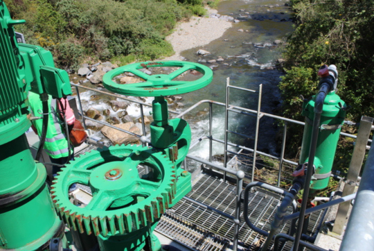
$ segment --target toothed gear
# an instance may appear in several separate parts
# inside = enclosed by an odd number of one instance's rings
[[[166,156],[150,148],[139,146],[129,146],[121,145],[93,151],[81,156],[62,169],[53,183],[51,193],[56,210],[60,218],[71,228],[82,233],[101,235],[105,236],[119,234],[123,235],[137,230],[158,220],[172,202],[176,191],[175,166]],[[84,207],[78,207],[69,200],[69,187],[75,183],[83,184],[91,187],[93,196],[91,201]],[[153,170],[146,179],[140,177],[137,169],[138,165],[146,165]]]

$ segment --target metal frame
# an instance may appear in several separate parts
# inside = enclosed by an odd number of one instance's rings
[[[209,104],[209,127],[208,135],[199,139],[191,143],[190,149],[197,145],[201,141],[204,139],[209,139],[209,160],[207,161],[187,154],[187,158],[197,161],[208,166],[213,169],[223,172],[225,175],[228,173],[235,176],[237,180],[236,199],[236,206],[235,217],[227,217],[235,222],[234,232],[233,249],[237,251],[240,217],[241,194],[243,187],[244,172],[234,170],[227,167],[227,153],[229,152],[237,155],[238,154],[227,150],[228,146],[235,146],[242,150],[246,150],[253,153],[253,158],[252,175],[251,180],[254,181],[254,170],[256,155],[257,154],[263,155],[279,161],[279,168],[277,184],[279,188],[282,175],[282,169],[284,162],[296,166],[298,163],[284,158],[286,141],[286,134],[288,122],[304,126],[304,122],[286,118],[268,113],[261,112],[261,104],[262,86],[261,84],[258,91],[229,85],[229,79],[227,79],[226,88],[226,103],[223,103],[210,100],[202,100],[184,111],[180,113],[173,111],[168,111],[171,113],[176,114],[179,119],[196,108],[201,105],[207,103]],[[228,141],[228,111],[248,115],[256,115],[256,132],[254,149],[235,144]],[[279,157],[266,153],[257,150],[257,146],[259,126],[259,121],[261,117],[270,117],[284,122],[284,126],[283,135],[281,155]],[[80,112],[82,116],[84,126],[86,129],[85,119],[92,119],[84,115],[79,94],[79,88],[93,91],[121,99],[136,103],[140,105],[142,119],[143,135],[138,135],[101,121],[94,121],[106,125],[118,130],[132,135],[142,139],[143,143],[147,140],[145,130],[143,106],[152,106],[145,103],[127,98],[121,95],[111,93],[71,83],[71,85],[75,87],[77,92]],[[229,97],[228,96],[230,88],[241,90],[254,93],[259,93],[258,110],[244,108],[232,105],[228,105],[229,101]],[[213,105],[222,106],[226,107],[225,122],[225,140],[223,141],[214,138],[212,134]],[[225,157],[224,166],[217,165],[211,162],[212,160],[212,150],[213,142],[224,144],[225,150]],[[358,138],[354,135],[344,133],[340,133],[340,135],[352,138]],[[295,216],[294,214],[285,217],[285,220],[292,219],[290,218]],[[187,169],[186,159],[184,165]],[[310,213],[307,209],[307,214]]]

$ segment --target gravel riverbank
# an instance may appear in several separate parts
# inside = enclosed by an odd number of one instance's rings
[[[166,58],[162,60],[180,60],[182,59],[180,55],[181,52],[195,47],[201,47],[221,37],[228,28],[232,27],[233,22],[228,20],[224,18],[218,18],[216,14],[218,12],[212,9],[208,9],[209,17],[193,17],[187,22],[183,22],[177,25],[174,32],[165,39],[172,44],[175,54],[172,56]]]

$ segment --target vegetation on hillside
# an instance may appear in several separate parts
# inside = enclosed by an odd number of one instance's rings
[[[374,33],[372,29],[374,21],[374,0],[291,0],[292,6],[295,13],[295,30],[289,38],[284,56],[286,60],[284,67],[286,73],[280,85],[283,97],[283,115],[299,120],[303,120],[301,113],[302,102],[301,93],[305,98],[309,98],[317,92],[318,79],[317,72],[321,64],[335,64],[339,72],[338,94],[350,107],[347,113],[347,119],[359,122],[362,115],[374,117],[374,87],[373,83],[374,75]],[[292,142],[294,151],[301,145],[302,132],[297,132],[295,128],[291,128],[293,138],[287,142]],[[343,154],[337,156],[334,162],[343,167],[347,167],[351,156]],[[346,141],[338,147],[347,146]]]
[[[205,15],[202,0],[77,0],[5,0],[13,19],[25,19],[27,23],[16,27],[17,31],[24,33],[27,43],[39,45],[52,51],[57,64],[61,67],[75,69],[84,59],[89,57],[93,60],[115,60],[122,64],[136,60],[150,60],[173,54],[172,46],[165,40],[165,36],[171,33],[176,23],[181,20],[189,18],[192,14]]]

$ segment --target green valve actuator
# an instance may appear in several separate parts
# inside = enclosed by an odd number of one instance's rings
[[[313,190],[320,190],[325,189],[328,185],[329,179],[331,172],[342,125],[343,125],[347,107],[345,103],[336,93],[338,73],[334,64],[327,67],[320,68],[319,75],[325,79],[330,79],[328,82],[330,86],[330,92],[327,94],[323,104],[320,121],[318,137],[314,160],[314,173],[311,181],[310,188]],[[304,164],[308,162],[315,110],[316,94],[310,101],[304,101],[302,114],[305,116],[306,121],[303,135],[303,139],[300,159],[299,161],[300,165]]]
[[[161,216],[166,210],[174,205],[191,190],[191,174],[180,167],[188,152],[191,140],[191,129],[186,121],[180,118],[168,119],[168,106],[164,96],[187,93],[204,87],[211,82],[213,75],[212,70],[206,66],[190,62],[168,61],[136,63],[120,67],[105,74],[103,78],[104,85],[107,89],[119,94],[135,96],[155,96],[152,104],[154,120],[150,126],[152,147],[124,145],[100,149],[79,157],[66,166],[57,177],[57,181],[52,186],[52,197],[60,218],[72,229],[81,233],[97,235],[101,251],[139,251],[143,249],[156,251],[161,249],[160,243],[153,233]],[[79,207],[71,203],[68,193],[69,187],[76,183],[91,187],[93,198],[85,207]],[[143,79],[144,82],[123,85],[114,82],[113,78],[125,72],[129,72]],[[169,74],[149,75],[140,70],[152,67],[172,67],[178,69]],[[178,81],[174,78],[190,70],[196,70],[203,74],[197,81]],[[146,167],[147,173],[139,172],[138,167]]]

